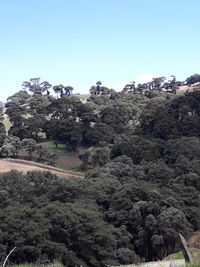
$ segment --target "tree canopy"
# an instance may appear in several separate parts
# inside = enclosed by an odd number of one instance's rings
[[[137,84],[133,81],[126,85],[122,91],[118,92],[105,86],[99,80],[90,90],[91,96],[84,104],[77,95],[73,95],[73,87],[60,84],[53,86],[46,81],[41,82],[39,78],[33,78],[23,83],[24,89],[9,97],[4,108],[0,109],[0,157],[24,158],[25,153],[28,159],[53,164],[54,156],[43,145],[43,141],[51,141],[56,144],[64,144],[66,151],[83,149],[80,157],[85,175],[84,179],[75,178],[61,179],[49,172],[30,172],[23,174],[16,171],[0,174],[0,260],[1,262],[13,247],[17,247],[10,257],[10,263],[52,261],[57,258],[66,266],[100,266],[128,264],[161,259],[180,248],[178,234],[180,233],[187,238],[195,231],[200,230],[200,140],[200,110],[199,106],[200,94],[199,88],[182,93],[178,89],[180,85],[198,83],[198,75],[193,75],[183,82],[177,81],[174,74],[168,82],[165,77],[156,77],[146,84]],[[4,114],[9,118],[11,126],[7,133],[4,126]]]

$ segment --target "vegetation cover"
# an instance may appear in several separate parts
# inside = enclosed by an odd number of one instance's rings
[[[82,168],[86,172],[85,179],[61,179],[49,172],[29,172],[25,174],[14,171],[0,175],[0,260],[1,262],[13,247],[17,247],[8,260],[12,263],[43,262],[57,260],[66,266],[102,266],[133,263],[161,259],[179,249],[178,232],[187,238],[195,231],[200,230],[200,139],[200,92],[199,88],[180,94],[177,89],[185,82],[179,82],[174,78],[166,83],[164,77],[154,79],[149,83],[135,86],[134,81],[126,86],[121,93],[103,86],[100,81],[90,89],[91,95],[86,103],[82,103],[77,96],[72,95],[73,87],[60,85],[52,87],[58,97],[53,97],[50,92],[51,85],[47,82],[40,83],[38,78],[23,83],[25,89],[8,98],[5,111],[11,123],[7,136],[3,122],[3,108],[0,129],[0,151],[2,157],[24,158],[53,164],[55,157],[42,145],[41,141],[52,141],[55,145],[62,144],[69,150],[75,150],[83,146],[85,151],[81,154]],[[187,79],[185,83],[200,81],[196,75],[194,79]]]

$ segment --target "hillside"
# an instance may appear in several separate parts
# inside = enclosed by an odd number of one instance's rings
[[[179,90],[182,92],[191,91],[196,88],[200,87],[200,82],[195,83],[190,85],[179,86]]]
[[[61,178],[70,178],[68,177],[84,178],[82,177],[84,176],[77,172],[67,171],[66,171],[46,165],[28,161],[23,160],[3,159],[5,160],[0,160],[0,173],[8,172],[12,170],[16,170],[23,173],[27,173],[29,171],[49,171],[54,174]]]
[[[117,92],[102,85],[100,81],[91,88],[91,95],[87,102],[69,93],[72,87],[54,86],[58,93],[56,98],[44,92],[43,83],[40,84],[38,78],[24,84],[29,87],[11,96],[5,106],[5,112],[10,123],[10,129],[6,132],[2,115],[0,118],[0,167],[1,171],[0,184],[1,191],[0,202],[0,263],[5,257],[6,253],[16,246],[17,248],[10,258],[10,264],[27,262],[36,265],[57,260],[65,266],[99,267],[149,263],[153,266],[155,260],[158,264],[167,256],[180,251],[179,232],[188,240],[200,227],[200,138],[200,90],[189,90],[185,87],[178,91],[178,84],[185,84],[176,80],[174,75],[173,79],[166,83],[163,90],[164,77],[156,78],[150,83],[135,86],[134,82],[127,85],[121,92]],[[199,79],[197,75],[189,80]],[[37,79],[37,87],[32,83]],[[199,85],[195,84],[189,87],[194,88]],[[68,179],[72,175],[76,179]],[[9,171],[14,169],[19,171]]]

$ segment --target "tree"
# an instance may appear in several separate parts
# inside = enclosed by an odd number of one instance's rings
[[[122,131],[123,129],[129,122],[133,118],[136,113],[136,112],[135,108],[134,108],[127,103],[120,100],[105,106],[101,109],[100,116],[102,123],[106,124],[114,128],[117,133],[123,132]]]
[[[83,141],[84,145],[88,146],[103,145],[111,143],[113,143],[114,138],[115,134],[115,130],[110,126],[106,124],[102,123],[95,123],[94,126],[90,127],[88,127],[84,130],[83,137]]]
[[[21,148],[21,142],[19,137],[14,136],[10,136],[5,138],[3,144],[1,148],[1,152],[2,154],[6,154],[7,157],[12,155],[15,158],[17,158],[19,154],[19,152]]]
[[[41,114],[38,114],[34,116],[27,119],[26,122],[26,127],[28,134],[29,137],[37,141],[41,140],[42,138],[42,133],[44,136],[44,129],[46,121],[47,121],[45,116]]]
[[[173,112],[170,107],[170,102],[165,99],[157,99],[153,98],[151,101],[147,102],[147,103],[142,112],[140,118],[140,129],[143,134],[148,137],[152,137],[164,139],[164,140],[170,138],[170,136],[175,135],[177,134],[176,129],[175,119],[173,115]]]
[[[69,150],[74,150],[77,146],[77,145],[81,143],[82,139],[82,125],[71,118],[67,119],[53,119],[47,122],[45,126],[45,131],[47,138],[47,139],[55,141],[59,143],[64,143]]]
[[[65,90],[65,94],[69,96],[72,95],[72,91],[75,89],[71,86],[67,86],[63,89]]]
[[[164,76],[160,77],[151,79],[154,81],[152,81],[153,85],[153,88],[159,90],[157,91],[161,91],[162,84],[163,84],[166,78]]]
[[[2,145],[4,140],[6,136],[6,132],[5,127],[3,121],[4,118],[3,113],[3,108],[0,108],[0,147]]]
[[[79,98],[75,96],[69,96],[71,97],[65,96],[62,97],[57,99],[54,99],[50,104],[48,108],[48,115],[50,115],[52,119],[68,119],[70,118],[74,120],[75,121],[78,116],[79,111],[79,107],[83,105],[82,104]]]
[[[97,166],[102,166],[106,164],[110,159],[110,152],[109,148],[105,147],[104,148],[100,148],[90,147],[88,150],[79,156],[82,161],[83,161],[82,168],[88,170],[86,169],[91,169]]]
[[[50,153],[46,147],[43,146],[45,145],[37,144],[36,147],[35,152],[36,150],[37,157],[37,161],[39,162],[43,162],[54,166],[55,164],[55,160],[56,160],[58,155],[54,153]]]
[[[173,164],[179,158],[177,157],[183,156],[189,160],[187,161],[190,161],[196,158],[199,158],[200,156],[200,142],[199,138],[195,137],[180,137],[182,138],[168,140],[166,147],[164,151],[164,157],[167,163],[169,164]]]
[[[162,211],[158,217],[158,228],[160,232],[160,233],[163,237],[163,240],[167,250],[166,254],[167,253],[168,254],[172,253],[177,242],[178,237],[178,233],[180,233],[186,237],[192,232],[192,226],[187,220],[184,214],[184,213],[177,209],[172,207],[171,207],[167,209],[163,211]]]
[[[50,82],[45,81],[41,83],[40,86],[43,87],[46,92],[47,95],[51,94],[50,93],[49,89],[53,86],[49,83]]]
[[[40,95],[33,95],[28,101],[28,108],[27,113],[28,113],[33,116],[35,116],[37,114],[41,114],[46,115],[48,111],[48,107],[51,102],[45,97]]]
[[[53,86],[53,89],[56,94],[57,94],[57,98],[58,98],[58,94],[60,94],[61,97],[63,94],[63,92],[64,86],[60,84],[60,85]]]
[[[52,86],[49,82],[45,81],[40,83],[40,78],[32,78],[28,81],[24,81],[22,84],[22,88],[23,86],[24,90],[28,90],[34,94],[32,95],[42,95],[46,90],[47,95],[51,94],[50,93],[49,90]]]
[[[192,75],[186,79],[186,84],[189,85],[199,82],[200,82],[200,75],[199,74],[195,74],[193,75]]]
[[[30,95],[28,94],[29,93],[23,90],[21,90],[11,96],[8,97],[7,100],[6,106],[9,107],[11,103],[12,106],[13,103],[21,105],[26,105],[27,103],[27,101],[30,97]]]
[[[8,116],[10,121],[13,125],[14,126],[22,126],[25,119],[24,117],[27,113],[27,107],[18,103],[13,102],[9,102],[7,103],[6,104],[6,112],[5,112]]]
[[[63,97],[65,95],[70,96],[72,95],[72,91],[75,89],[71,86],[67,86],[65,87],[64,85],[60,84],[61,85],[57,85],[53,87],[54,92],[57,94],[57,98],[58,98],[58,94],[60,94],[60,97]]]
[[[23,139],[21,143],[21,145],[22,149],[23,149],[28,152],[29,156],[29,160],[32,160],[32,154],[36,149],[36,141],[33,139]]]
[[[135,91],[135,82],[129,84],[128,85],[127,83],[123,89],[124,92],[127,93],[131,93]]]
[[[110,89],[104,86],[103,87],[101,81],[97,81],[96,84],[96,86],[92,86],[90,89],[90,94],[93,95],[97,95],[95,96],[100,95],[110,95],[111,91],[110,93]],[[113,94],[113,91],[112,92]]]
[[[143,161],[151,161],[160,158],[161,156],[160,144],[158,143],[154,140],[149,140],[140,136],[132,136],[120,135],[115,138],[115,141],[111,151],[111,157],[114,158],[123,155],[125,155],[131,158],[132,158],[134,164],[139,164]]]

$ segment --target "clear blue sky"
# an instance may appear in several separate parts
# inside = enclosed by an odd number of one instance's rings
[[[169,77],[172,74],[176,74],[179,80],[183,80],[191,74],[200,73],[200,21],[199,16],[200,0],[10,0],[6,1],[0,0],[0,62],[1,78],[0,82],[1,100],[21,89],[22,81],[35,77],[41,77],[42,81],[46,80],[54,85],[62,83],[73,86],[76,92],[85,93],[99,80],[106,86],[118,89],[125,83],[133,80],[137,81],[139,76],[149,74]]]

